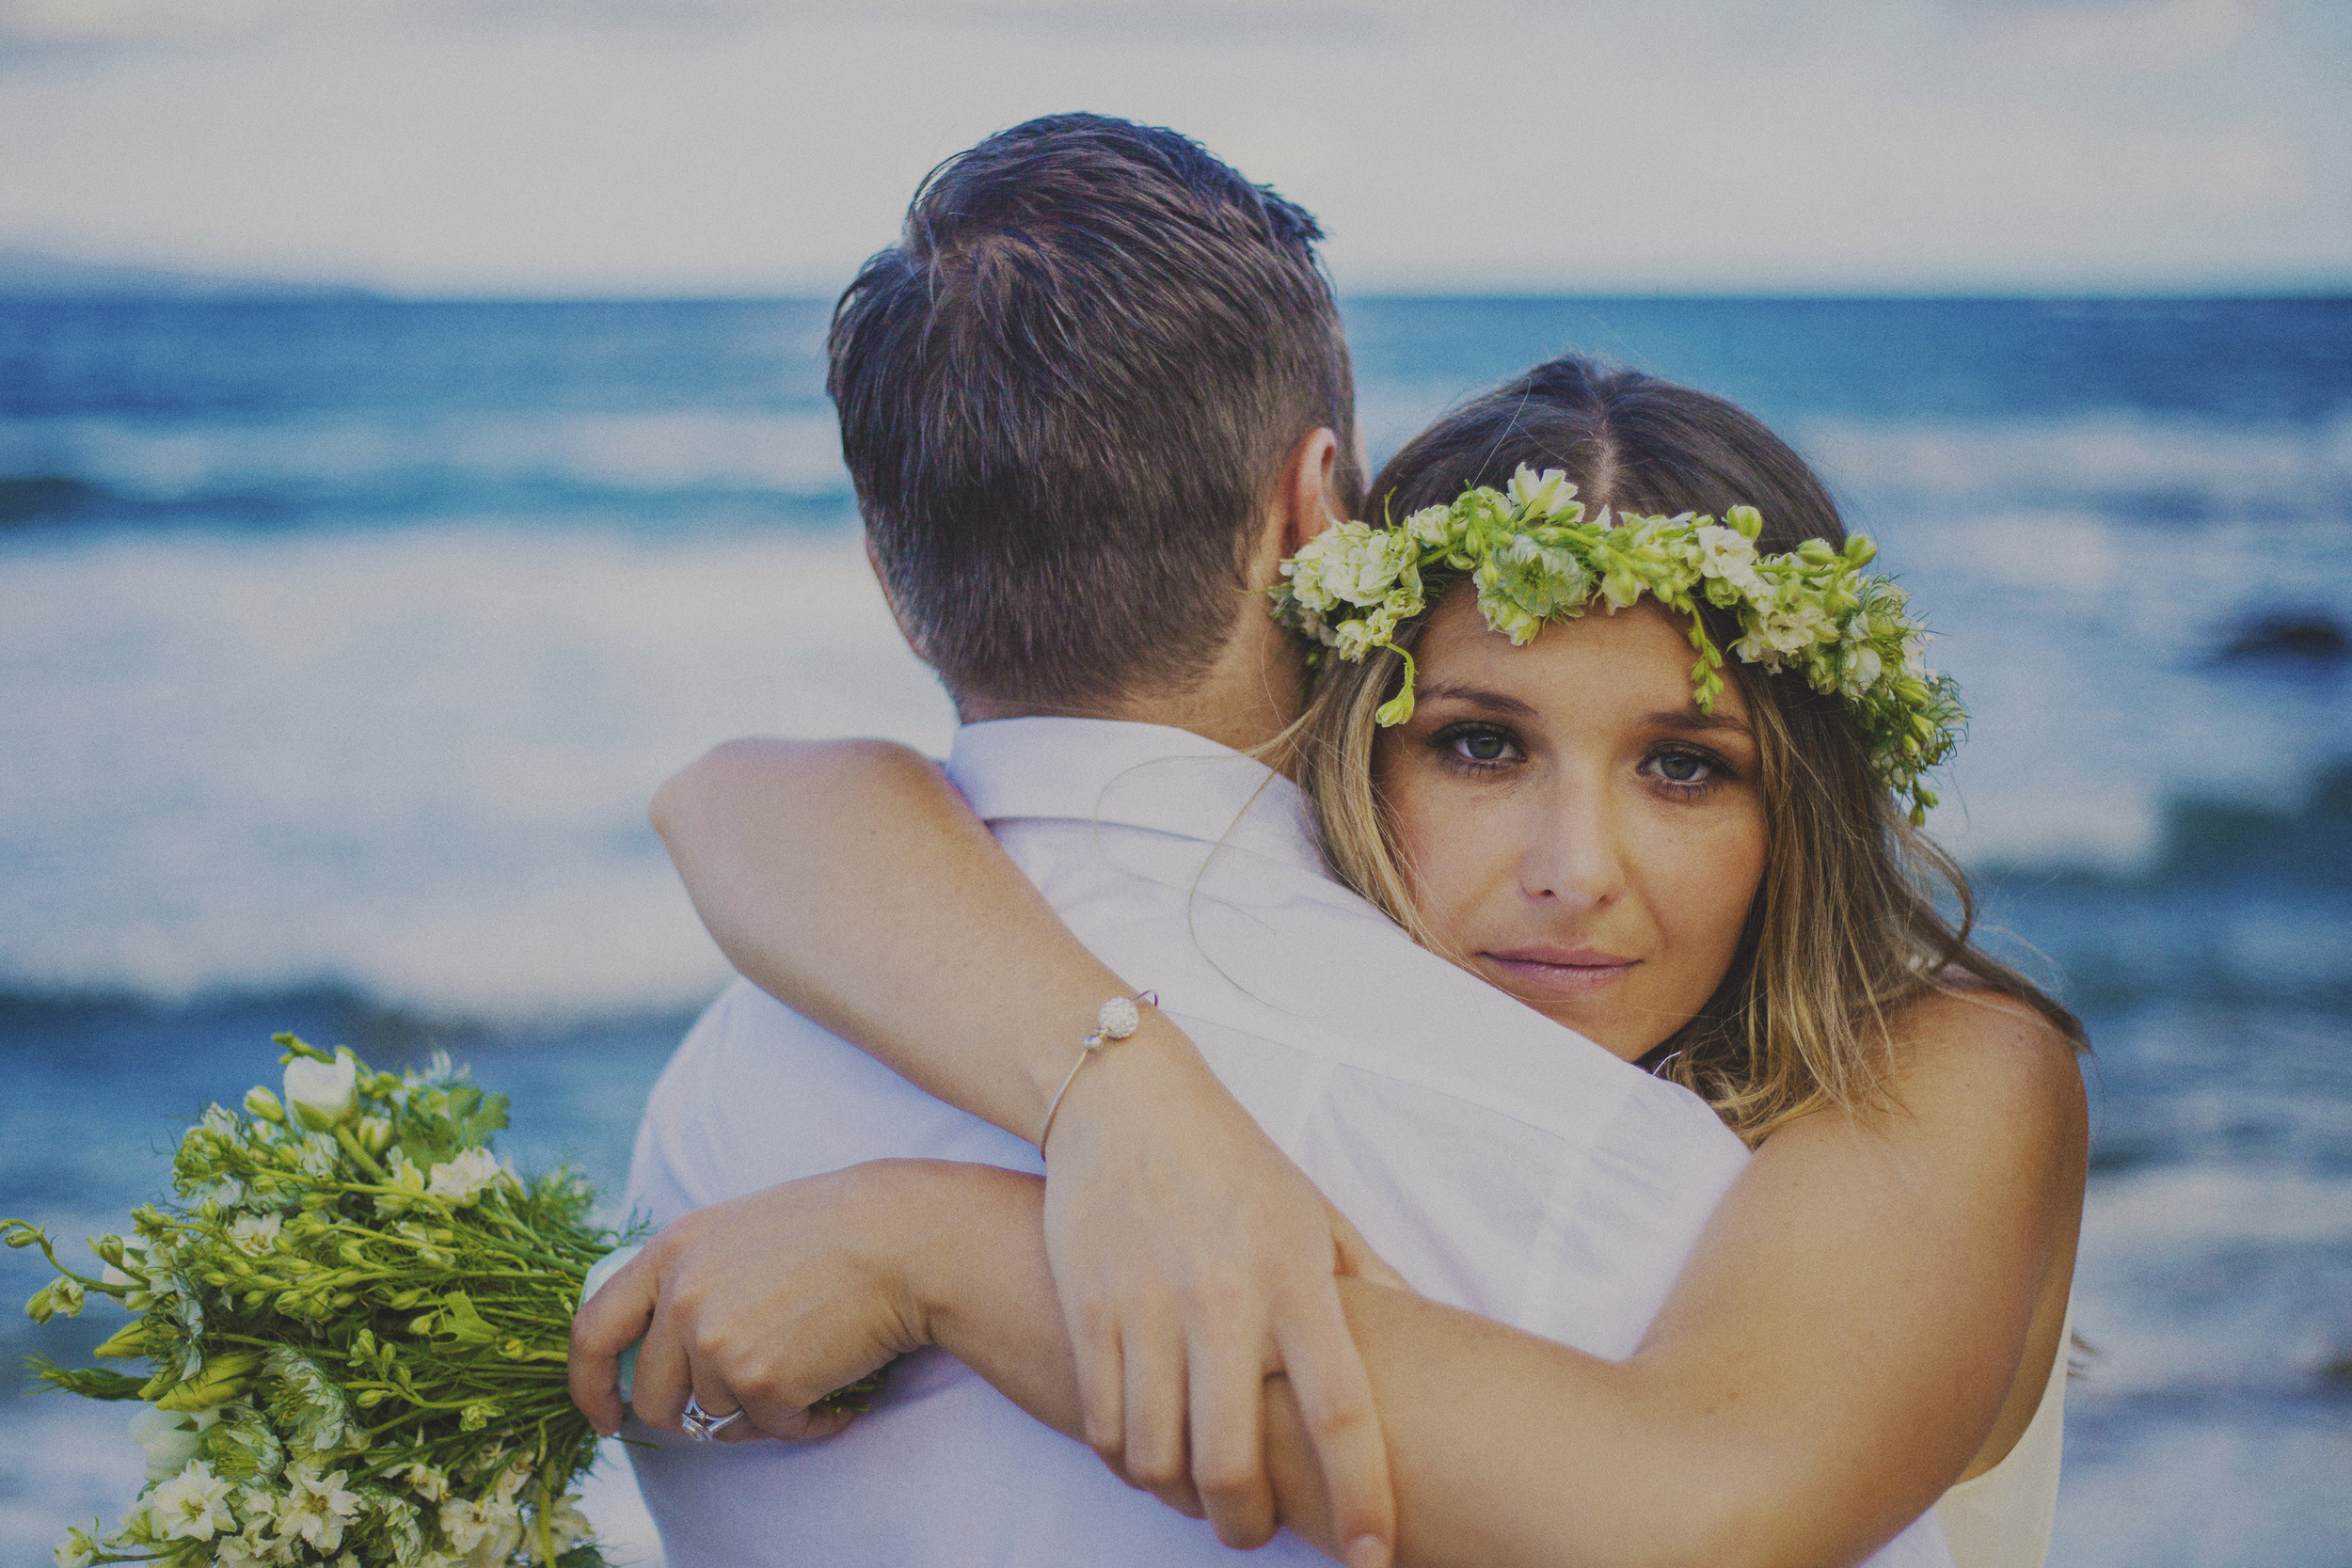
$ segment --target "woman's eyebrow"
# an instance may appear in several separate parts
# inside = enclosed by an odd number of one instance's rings
[[[1645,716],[1642,721],[1644,725],[1677,730],[1688,733],[1730,731],[1753,736],[1751,726],[1745,721],[1725,714],[1708,714],[1683,710],[1660,710]]]
[[[1529,720],[1537,716],[1537,708],[1522,700],[1491,690],[1438,683],[1422,685],[1419,698],[1424,702],[1435,700],[1457,702],[1486,711]]]

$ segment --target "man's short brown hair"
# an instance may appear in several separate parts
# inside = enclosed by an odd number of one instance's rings
[[[901,615],[951,691],[1041,704],[1086,703],[1144,684],[1181,685],[1203,673],[1235,624],[1247,555],[1289,451],[1318,426],[1340,433],[1343,499],[1355,501],[1351,373],[1331,285],[1312,248],[1322,233],[1311,215],[1173,132],[1088,114],[1041,118],[992,136],[931,172],[911,204],[901,243],[870,258],[837,305],[829,340],[829,384],[866,526]]]

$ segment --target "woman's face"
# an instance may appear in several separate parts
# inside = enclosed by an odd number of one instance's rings
[[[1522,648],[1486,627],[1471,592],[1461,588],[1441,602],[1416,650],[1418,705],[1411,721],[1379,736],[1373,762],[1409,887],[1435,937],[1484,978],[1629,1061],[1646,1053],[1697,1013],[1729,969],[1764,869],[1767,843],[1756,743],[1739,688],[1728,684],[1708,716],[1694,704],[1689,672],[1694,656],[1680,628],[1646,598],[1629,610],[1549,625]]]

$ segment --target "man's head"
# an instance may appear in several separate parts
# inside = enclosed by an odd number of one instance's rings
[[[1343,507],[1357,501],[1350,368],[1329,281],[1311,248],[1321,233],[1312,217],[1175,133],[1087,114],[1042,118],[992,136],[931,172],[911,205],[901,243],[871,258],[837,305],[831,332],[829,382],[868,537],[902,623],[953,693],[1005,703],[1081,708],[1140,688],[1179,690],[1206,674],[1246,609],[1245,575],[1295,447],[1321,427],[1341,438],[1332,486]]]

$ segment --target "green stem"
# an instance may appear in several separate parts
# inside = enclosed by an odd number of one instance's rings
[[[347,1154],[380,1183],[388,1181],[389,1178],[382,1166],[364,1149],[348,1125],[338,1125],[335,1130],[336,1140]]]

